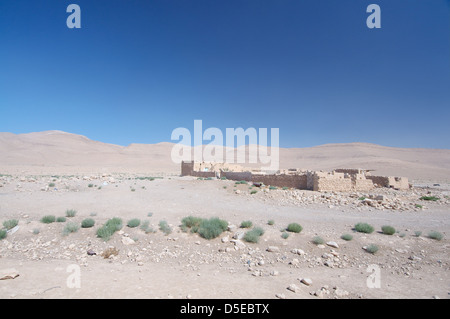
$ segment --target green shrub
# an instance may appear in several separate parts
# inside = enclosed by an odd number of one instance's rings
[[[41,231],[37,228],[33,229],[33,232],[31,232],[35,235],[39,234],[40,232]]]
[[[396,231],[394,227],[386,225],[384,226],[382,226],[382,230],[383,234],[389,235],[393,235]]]
[[[287,239],[288,238],[290,234],[288,232],[284,231],[281,236],[283,239]]]
[[[212,239],[217,237],[228,228],[228,222],[225,221],[214,217],[215,218],[206,219],[202,220],[197,231],[200,236],[206,239]]]
[[[9,230],[17,226],[19,222],[19,221],[15,219],[10,219],[12,220],[7,220],[3,222],[3,226],[8,230]]]
[[[419,204],[415,204],[415,208],[417,208],[422,209],[423,207],[423,206]]]
[[[290,223],[287,228],[286,230],[290,232],[299,233],[303,230],[302,226],[297,223]]]
[[[252,194],[252,195],[257,193],[259,191],[255,190],[253,190],[249,193],[251,194]]]
[[[122,219],[115,217],[116,218],[109,219],[103,226],[98,229],[96,233],[97,237],[101,238],[105,241],[108,241],[114,233],[122,228]]]
[[[363,196],[359,198],[357,199],[361,201],[362,201],[366,199],[367,198]]]
[[[55,222],[56,218],[54,215],[47,215],[43,217],[42,217],[40,221],[43,223],[48,224]]]
[[[163,220],[159,222],[159,229],[166,235],[170,234],[172,232],[172,228],[168,225],[167,221]]]
[[[88,187],[91,188],[95,185],[92,184],[88,184]]]
[[[248,184],[248,182],[243,180],[241,181],[239,181],[235,182],[235,185],[244,184]]]
[[[268,221],[268,225],[274,225],[275,223],[275,221],[271,219],[271,220]]]
[[[144,231],[146,234],[151,233],[157,232],[150,226],[150,222],[147,220],[145,221],[141,224],[140,229]]]
[[[66,217],[57,217],[56,220],[56,222],[66,222]]]
[[[70,217],[75,217],[75,216],[77,212],[76,210],[70,209],[71,210],[66,210],[66,217],[72,218]]]
[[[341,237],[341,239],[348,241],[351,241],[353,238],[353,236],[349,234],[343,234]]]
[[[436,201],[440,199],[439,197],[433,196],[423,196],[419,198],[420,200],[431,201]]]
[[[72,222],[68,222],[64,228],[63,231],[63,235],[65,236],[71,233],[77,232],[79,230],[80,226],[77,224]]]
[[[0,240],[1,240],[7,237],[7,231],[3,229],[0,229]]]
[[[355,225],[355,229],[357,232],[368,233],[368,234],[373,232],[374,231],[374,227],[366,223],[359,223]]]
[[[263,229],[259,227],[256,227],[251,230],[245,233],[244,238],[243,236],[244,241],[254,243],[258,243],[260,236],[262,236],[264,234],[264,230]]]
[[[415,231],[415,237],[420,237],[422,235],[422,231]]]
[[[53,188],[51,187],[55,187],[55,183],[50,183],[49,182],[48,187]]]
[[[128,221],[127,226],[131,228],[134,228],[139,226],[141,222],[140,219],[134,218],[136,219],[132,219]]]
[[[85,219],[81,222],[81,227],[84,228],[90,228],[94,226],[95,225],[95,221],[93,219],[89,218]]]
[[[189,216],[182,219],[182,227],[186,229],[188,228],[191,229],[191,232],[197,232],[199,226],[203,219],[199,217]]]
[[[269,186],[269,190],[275,190],[278,188],[274,186]]]
[[[251,225],[253,225],[251,221],[242,221],[240,227],[241,228],[249,228],[253,226]]]
[[[323,239],[319,236],[315,236],[312,240],[312,241],[315,245],[319,245],[322,244],[322,246],[325,242],[324,239]]]
[[[290,188],[288,187],[282,187],[282,190],[288,190]]]
[[[435,231],[431,231],[428,233],[428,237],[432,239],[438,240],[438,241],[442,240],[444,236],[439,232]]]
[[[379,249],[377,245],[371,244],[369,245],[364,249],[368,252],[372,254],[375,254]]]

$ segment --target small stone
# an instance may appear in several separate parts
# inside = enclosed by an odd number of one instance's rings
[[[300,291],[300,289],[297,285],[293,284],[290,284],[287,289],[295,293],[296,293]]]
[[[286,296],[284,294],[280,293],[279,293],[275,295],[276,298],[281,299],[286,299]]]
[[[13,268],[8,268],[10,269],[6,269],[0,270],[0,280],[14,279],[19,276],[19,274],[17,270]]]
[[[96,253],[91,249],[87,251],[87,254],[90,256],[96,255]]]
[[[333,241],[330,241],[326,243],[328,246],[335,248],[339,248],[339,245],[337,243]]]
[[[221,241],[223,242],[221,243],[227,243],[229,241],[229,237],[227,236],[223,237],[222,237]]]
[[[280,251],[279,247],[275,246],[269,246],[267,249],[268,252],[278,252]]]
[[[274,270],[270,272],[270,275],[273,276],[278,276],[279,274],[279,272],[275,270]]]
[[[299,281],[302,283],[308,286],[312,285],[312,280],[308,278],[303,278]]]
[[[125,245],[131,245],[135,244],[135,241],[132,239],[128,237],[122,237],[122,243]]]

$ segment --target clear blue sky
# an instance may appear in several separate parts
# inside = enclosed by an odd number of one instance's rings
[[[0,0],[0,131],[18,133],[51,130],[60,130],[83,135],[95,140],[122,145],[169,141],[173,128],[184,127],[193,130],[194,119],[202,119],[204,128],[217,127],[225,131],[226,127],[279,128],[281,147],[305,147],[328,143],[365,142],[402,147],[450,148],[450,0],[216,0]],[[381,29],[368,29],[366,8],[372,2],[381,6]],[[66,7],[74,2],[81,7],[81,29],[68,29]]]

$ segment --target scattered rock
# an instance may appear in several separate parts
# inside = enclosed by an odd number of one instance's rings
[[[87,254],[90,256],[96,255],[96,253],[91,249],[87,251]]]
[[[286,297],[283,293],[279,293],[275,295],[276,298],[281,299],[286,299]]]
[[[121,240],[124,245],[132,245],[136,243],[134,240],[128,237],[122,237],[122,240]]]
[[[280,250],[280,248],[276,246],[269,246],[267,249],[268,252],[279,252]]]
[[[302,290],[295,284],[291,284],[286,288],[289,290],[295,293],[299,292]]]
[[[326,243],[328,246],[335,248],[339,248],[339,245],[337,243],[333,241],[330,241]]]
[[[307,278],[303,278],[299,281],[302,283],[308,286],[312,285],[312,283],[313,283],[311,279]]]
[[[13,268],[8,268],[10,269],[6,269],[0,270],[0,280],[14,279],[19,276],[19,274],[17,270]]]

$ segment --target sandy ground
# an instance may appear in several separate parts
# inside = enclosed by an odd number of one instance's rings
[[[96,177],[70,176],[37,176],[5,175],[0,178],[0,220],[19,219],[18,229],[0,241],[0,272],[12,268],[18,272],[19,277],[0,281],[0,298],[287,298],[449,298],[450,288],[449,256],[450,206],[448,185],[423,184],[406,194],[390,190],[374,190],[373,194],[383,193],[386,197],[412,202],[400,209],[378,209],[360,204],[348,194],[326,194],[330,198],[347,198],[349,202],[330,205],[330,199],[324,200],[321,193],[298,191],[305,197],[318,198],[306,203],[293,200],[297,191],[285,190],[259,191],[252,196],[248,185],[235,185],[233,181],[204,180],[188,177],[168,176],[153,180],[141,180],[127,174],[100,176]],[[210,240],[180,230],[181,219],[190,215],[206,218],[219,217],[238,227]],[[149,221],[155,232],[147,234],[142,230],[125,226],[106,242],[96,236],[96,230],[111,217],[121,217],[125,223],[132,218]],[[233,242],[233,237],[244,219],[265,230],[258,243]],[[96,221],[94,228],[83,228],[66,236],[61,232],[68,222],[80,223],[87,217]],[[75,209],[77,214],[63,223],[42,224],[39,220],[46,215],[64,216],[67,209]],[[282,230],[291,222],[302,224],[303,230],[299,233],[291,233],[287,239],[281,238]],[[358,233],[351,229],[357,222],[367,222],[375,227],[375,232],[368,234]],[[335,241],[339,247],[317,246],[311,242],[316,235],[327,241]],[[174,230],[167,235],[158,229],[160,220],[166,220]],[[441,198],[436,202],[419,201],[420,195],[430,193]],[[391,236],[380,233],[383,225],[392,225],[398,232]],[[118,255],[105,259],[100,254],[110,247],[118,249]],[[427,237],[430,230],[440,231],[445,237],[439,241]],[[362,247],[375,243],[380,249],[374,254],[368,253]],[[344,233],[353,234],[353,240],[345,241],[339,237]],[[308,277],[313,283],[309,286],[299,281]],[[423,209],[409,209],[417,203],[423,205]],[[379,287],[373,285],[375,276],[379,281]],[[416,236],[414,231],[422,231],[422,236]],[[92,257],[87,254],[88,249],[95,253]],[[274,220],[275,225],[267,225],[270,219]],[[301,249],[305,254],[298,254],[296,250]],[[272,252],[266,249],[277,246]]]

